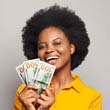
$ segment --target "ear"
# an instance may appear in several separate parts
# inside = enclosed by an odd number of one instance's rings
[[[75,50],[75,45],[74,44],[70,44],[70,49],[71,55],[74,54]]]

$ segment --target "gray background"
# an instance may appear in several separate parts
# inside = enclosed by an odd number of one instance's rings
[[[77,15],[78,15],[85,21],[88,32],[91,40],[91,44],[89,48],[89,53],[86,59],[80,67],[76,69],[73,73],[75,73],[79,74],[82,80],[87,84],[93,87],[99,91],[103,94],[103,110],[108,110],[109,108],[109,102],[110,80],[110,51],[109,46],[110,48],[110,1],[108,0],[0,0],[0,110],[12,110],[13,108],[13,102],[15,94],[16,91],[21,82],[15,70],[15,67],[20,64],[26,59],[23,55],[21,39],[21,32],[22,28],[25,24],[25,21],[29,18],[38,10],[45,7],[52,5],[56,3],[63,6],[67,6],[75,11]]]

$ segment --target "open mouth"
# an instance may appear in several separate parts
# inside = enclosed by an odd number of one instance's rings
[[[48,57],[45,59],[47,63],[48,62],[53,61],[58,59],[60,57],[56,56],[51,56],[49,57]]]

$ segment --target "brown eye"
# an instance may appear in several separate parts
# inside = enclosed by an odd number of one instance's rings
[[[61,41],[57,41],[53,43],[55,44],[53,45],[58,46],[62,44]]]
[[[47,47],[46,46],[45,44],[39,44],[38,46],[38,50],[41,50]]]

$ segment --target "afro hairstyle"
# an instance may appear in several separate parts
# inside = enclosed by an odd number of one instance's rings
[[[78,15],[76,15],[74,11],[71,10],[67,7],[63,7],[56,5],[54,5],[47,8],[41,9],[34,14],[31,18],[27,20],[25,27],[23,27],[22,34],[22,39],[24,55],[30,60],[30,59],[34,59],[38,57],[37,52],[37,42],[39,34],[42,30],[48,27],[53,26],[58,28],[61,29],[68,38],[69,42],[74,44],[75,46],[75,52],[72,56],[71,54],[71,70],[72,70],[79,66],[85,58],[88,52],[88,47],[90,43],[90,42],[87,31],[86,32],[85,24]]]

